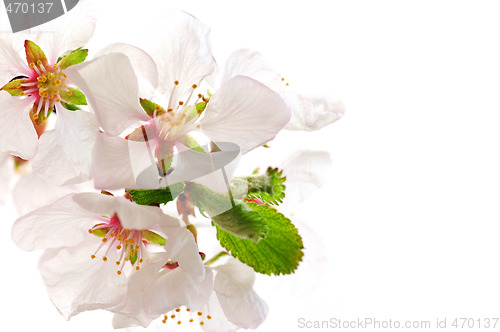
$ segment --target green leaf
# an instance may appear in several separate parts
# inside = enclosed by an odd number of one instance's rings
[[[130,189],[129,192],[132,200],[138,204],[143,205],[152,205],[165,204],[173,200],[183,191],[184,187],[184,183],[180,183],[169,186],[168,188],[157,189],[151,190],[146,190]]]
[[[60,102],[63,107],[71,111],[81,110],[81,108],[75,105],[67,103],[63,101]]]
[[[75,88],[69,87],[69,91],[62,91],[62,89],[59,93],[62,99],[68,103],[75,105],[87,105],[87,101],[85,96],[79,89]]]
[[[13,96],[24,96],[23,87],[22,89],[21,84],[25,82],[27,80],[23,78],[19,79],[17,79],[10,82],[3,86],[0,90],[4,90],[8,92]]]
[[[266,237],[257,242],[235,236],[217,226],[217,238],[222,246],[233,256],[254,269],[256,272],[271,275],[290,274],[295,271],[303,257],[303,243],[297,229],[290,220],[273,208],[265,205],[258,205],[254,203],[247,203],[248,206],[260,215],[265,220],[268,227]]]
[[[164,246],[166,242],[166,239],[154,232],[147,230],[143,230],[142,233],[142,238],[146,240],[147,242],[158,245]]]
[[[246,203],[240,200],[233,200],[221,194],[215,192],[201,185],[193,183],[187,183],[186,188],[193,203],[199,208],[201,213],[206,213],[218,227],[238,237],[248,239],[252,241],[258,241],[264,237],[267,231],[265,222],[260,215],[248,207]]]
[[[205,153],[206,153],[200,146],[198,142],[191,136],[189,134],[185,134],[179,138],[179,142],[186,146],[187,147],[198,152]]]
[[[62,59],[59,63],[59,67],[62,69],[66,69],[67,67],[81,63],[85,60],[88,54],[88,50],[86,49],[80,49],[73,52],[67,56],[63,58]]]
[[[282,175],[283,172],[277,168],[273,168],[269,167],[264,175],[257,175],[246,177],[238,177],[233,179],[231,183],[231,190],[234,196],[238,198],[244,196],[248,198],[258,198],[267,203],[275,205],[282,203],[285,196],[285,191],[286,187],[284,184],[286,177]]]
[[[30,67],[39,66],[38,61],[42,61],[40,62],[46,67],[48,66],[48,62],[46,56],[39,46],[35,43],[29,40],[25,40],[25,45],[24,43],[27,62]]]
[[[145,112],[151,117],[155,116],[155,111],[157,116],[166,113],[165,109],[159,105],[151,101],[146,99],[140,98],[140,103]]]

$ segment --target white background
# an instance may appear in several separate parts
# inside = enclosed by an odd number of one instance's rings
[[[380,320],[425,320],[448,319],[448,327],[455,317],[500,317],[500,204],[500,34],[499,5],[496,1],[190,1],[106,1],[102,5],[94,42],[103,46],[125,32],[131,37],[161,42],[161,31],[145,31],[141,24],[167,9],[180,8],[189,12],[211,27],[213,52],[220,63],[235,49],[245,47],[258,50],[281,70],[292,88],[307,94],[328,94],[343,101],[346,107],[346,117],[317,133],[286,133],[278,137],[275,147],[329,150],[333,161],[329,182],[295,210],[295,218],[302,221],[301,226],[308,249],[304,263],[295,276],[269,278],[263,275],[258,281],[257,289],[270,306],[270,316],[258,331],[304,331],[298,325],[298,319],[315,320],[373,318]],[[9,331],[107,331],[111,316],[106,313],[82,313],[67,324],[52,306],[36,269],[36,254],[22,252],[10,242],[10,227],[15,217],[7,214],[2,219],[1,247],[2,297],[1,323]]]

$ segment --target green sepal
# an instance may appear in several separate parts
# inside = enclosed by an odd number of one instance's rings
[[[31,67],[31,64],[36,64],[34,65],[38,66],[37,62],[39,59],[46,68],[48,65],[48,61],[45,54],[37,44],[29,40],[25,40],[25,45],[24,43],[25,49],[26,57],[28,65]]]
[[[60,61],[74,53],[79,51],[82,50],[83,47],[80,47],[74,50],[69,50],[62,54],[64,55],[60,56],[57,60],[57,63],[61,62]]]
[[[199,144],[193,137],[188,134],[185,134],[178,139],[180,143],[193,150],[201,153],[205,153],[207,152],[203,150]]]
[[[132,265],[134,265],[138,258],[138,254],[137,250],[133,249],[135,250],[131,250],[131,252],[129,256],[130,261]],[[133,247],[135,245],[128,245]]]
[[[23,78],[20,79],[17,79],[10,82],[3,86],[0,90],[3,90],[8,92],[13,96],[24,96],[24,93],[21,84],[25,82],[27,80]]]
[[[207,105],[207,102],[201,102],[194,105],[190,106],[190,109],[186,112],[189,112],[187,117],[186,120],[188,122],[199,117],[203,112],[205,109]]]
[[[75,105],[62,101],[60,102],[62,106],[68,110],[72,111],[81,110],[81,108]]]
[[[159,105],[147,99],[140,98],[140,103],[145,112],[151,117],[157,116],[166,113],[165,109]]]
[[[101,228],[99,229],[94,229],[92,230],[92,234],[97,236],[100,237],[105,237],[109,230],[109,228]]]
[[[247,203],[250,208],[259,214],[267,223],[268,229],[266,237],[257,242],[238,237],[217,227],[217,238],[222,246],[233,256],[254,269],[256,272],[269,275],[291,274],[295,271],[303,257],[303,243],[297,229],[290,220],[273,208],[265,205],[258,205],[254,203]]]
[[[231,189],[234,197],[258,198],[267,203],[275,205],[282,203],[285,196],[285,191],[286,187],[284,183],[286,180],[286,176],[283,176],[283,171],[276,168],[269,167],[264,175],[257,175],[246,177],[238,177],[233,179],[231,183]]]
[[[84,62],[88,54],[88,50],[86,49],[80,49],[73,52],[67,56],[63,58],[60,62],[58,62],[60,68],[62,69],[66,69],[67,67],[75,65]]]
[[[259,214],[250,209],[246,203],[240,200],[232,200],[226,196],[213,191],[201,185],[194,183],[188,183],[185,190],[188,191],[193,204],[197,206],[201,213],[206,213],[217,226],[237,237],[244,238],[256,242],[266,236],[267,228],[265,221]]]
[[[79,89],[70,87],[68,88],[70,92],[66,91],[62,91],[62,89],[59,93],[62,99],[66,102],[75,105],[87,105],[87,101],[85,96]]]
[[[133,201],[138,204],[143,205],[152,205],[165,204],[173,200],[183,191],[184,187],[184,183],[178,183],[165,188],[150,190],[129,189],[129,193]]]
[[[142,233],[142,238],[148,242],[154,244],[158,245],[163,246],[166,244],[166,239],[154,232],[147,230],[143,230]]]

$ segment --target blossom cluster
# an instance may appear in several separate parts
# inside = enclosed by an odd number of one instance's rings
[[[312,131],[320,129],[340,118],[343,113],[342,106],[327,99],[314,100],[290,90],[284,79],[259,53],[246,49],[236,50],[221,67],[212,55],[208,28],[193,16],[179,11],[165,14],[156,44],[149,51],[125,43],[112,43],[90,56],[85,46],[93,34],[96,21],[92,13],[77,6],[61,18],[27,32],[0,35],[0,160],[3,169],[13,166],[20,175],[16,187],[20,217],[12,225],[12,239],[23,250],[41,250],[40,271],[52,303],[67,320],[83,311],[102,309],[113,313],[113,328],[147,327],[154,321],[169,325],[196,324],[207,331],[231,331],[241,328],[257,328],[266,318],[268,306],[253,288],[256,273],[277,275],[294,273],[302,259],[303,243],[297,229],[278,207],[285,199],[286,170],[272,168],[243,177],[234,175],[241,156],[268,143],[282,130]],[[212,228],[220,251],[209,257],[199,243],[199,225]],[[54,33],[45,33],[48,24],[55,25]],[[12,176],[7,170],[2,176]]]

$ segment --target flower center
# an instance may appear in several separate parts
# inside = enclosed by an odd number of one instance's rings
[[[55,103],[60,102],[62,93],[63,94],[71,97],[72,93],[66,84],[67,76],[62,71],[58,64],[44,66],[41,60],[39,60],[35,63],[33,62],[28,65],[34,71],[33,75],[18,85],[18,88],[22,89],[23,91],[21,95],[31,95],[35,97],[34,108],[34,113],[33,117],[37,120],[43,110],[42,117],[46,118],[49,111],[53,109]]]
[[[106,251],[102,259],[107,262],[110,251],[115,250],[120,253],[119,259],[116,261],[116,265],[120,267],[116,274],[121,275],[125,264],[129,260],[133,267],[135,265],[135,270],[140,270],[140,265],[143,261],[143,253],[145,245],[147,241],[143,240],[142,230],[131,230],[123,228],[117,215],[115,214],[109,219],[102,218],[104,222],[96,225],[89,230],[89,233],[97,236],[102,237],[102,242],[95,252],[90,258],[95,259],[97,254],[102,248],[107,247]]]
[[[182,324],[182,321],[186,321],[190,323],[196,322],[200,325],[205,325],[205,319],[212,320],[212,315],[205,315],[200,311],[196,312],[192,312],[190,308],[183,307],[184,311],[180,309],[182,308],[178,308],[164,315],[163,318],[162,323],[166,324],[172,322],[178,325]]]

